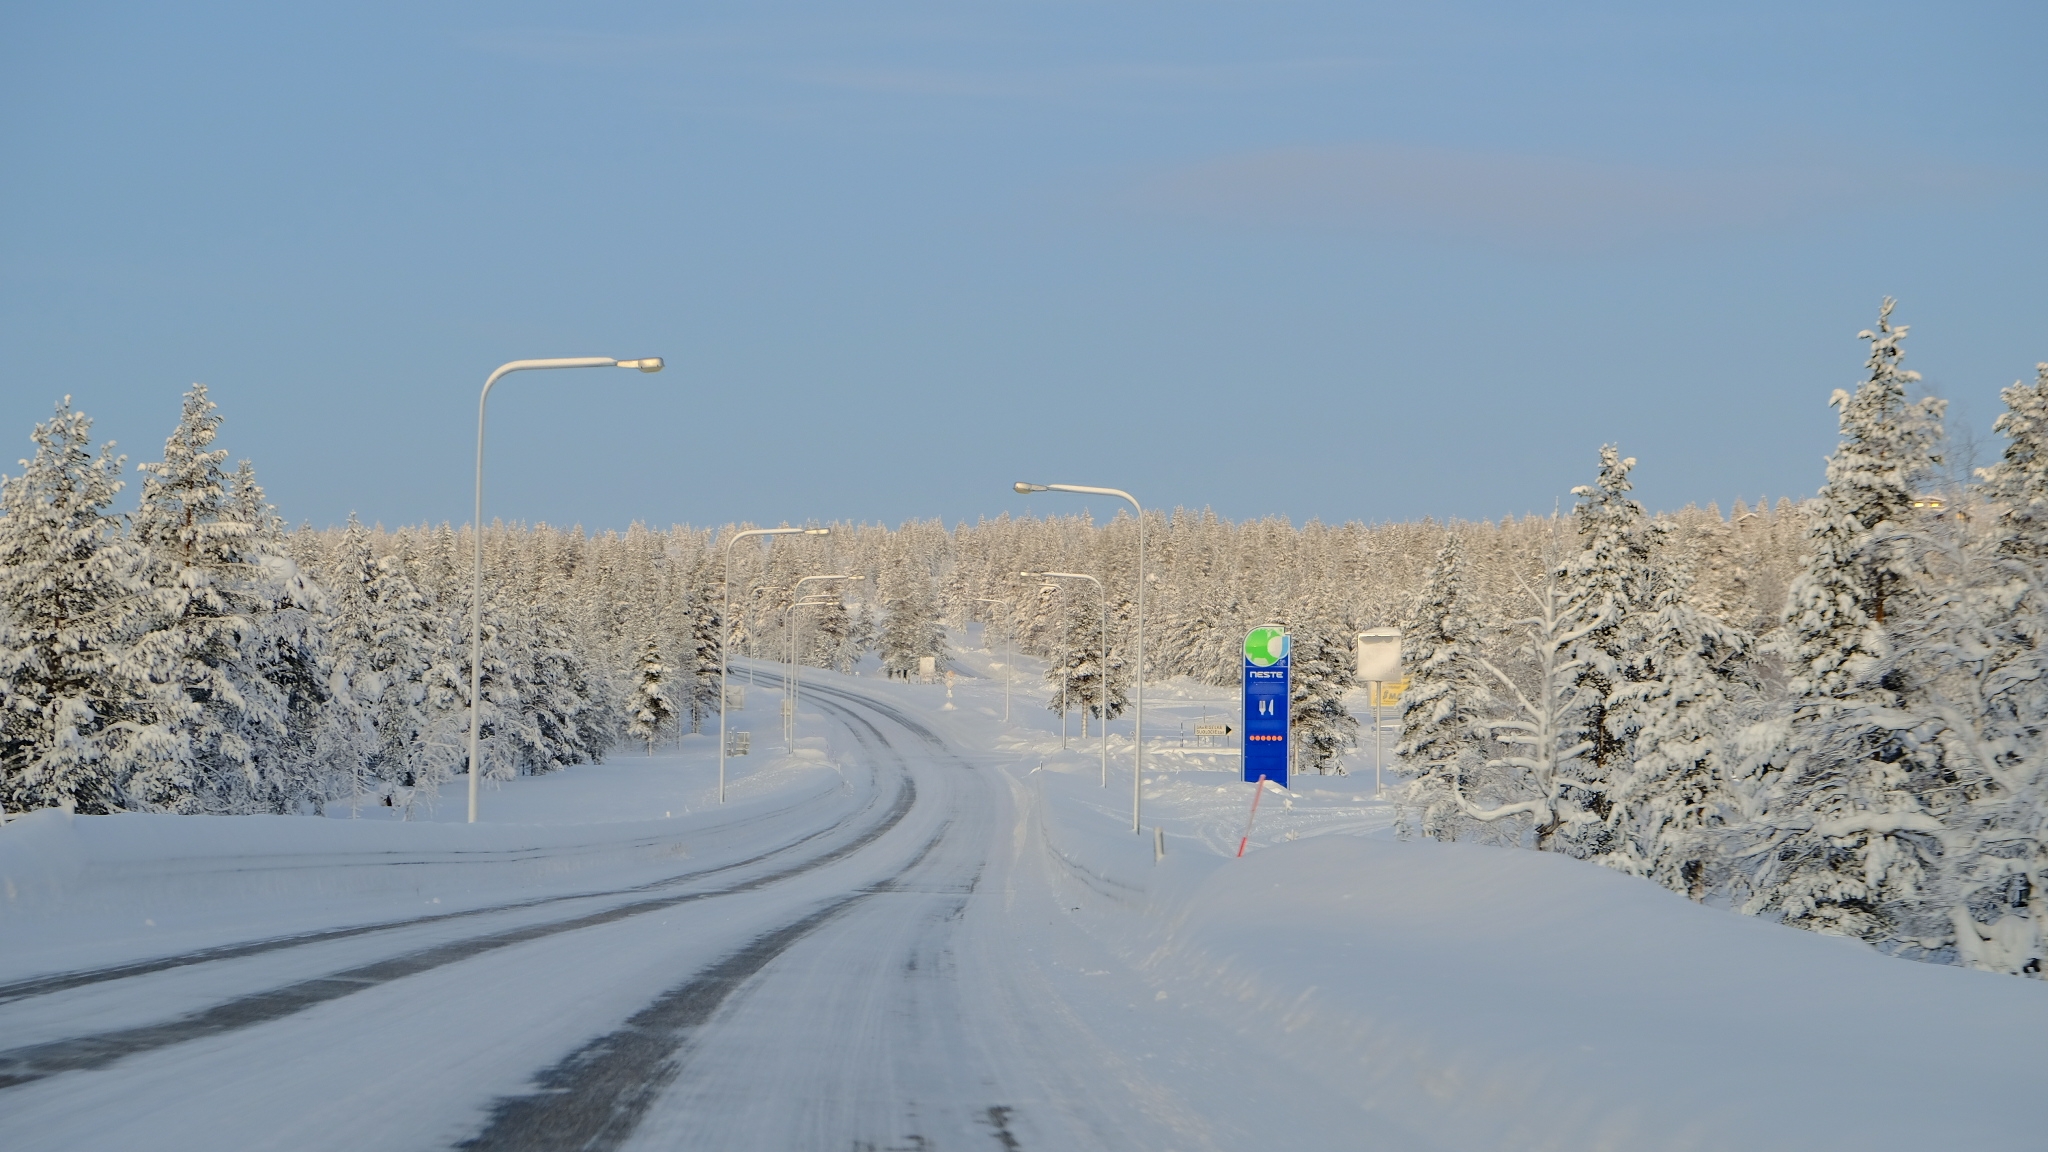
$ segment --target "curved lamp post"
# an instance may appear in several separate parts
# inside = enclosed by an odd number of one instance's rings
[[[468,822],[475,823],[478,817],[479,776],[481,621],[481,596],[483,561],[482,491],[486,405],[493,386],[503,377],[514,372],[528,370],[603,367],[631,368],[646,373],[660,372],[665,363],[658,357],[624,360],[600,357],[517,360],[502,365],[489,376],[481,391],[478,410],[475,488],[473,585],[471,623],[470,727],[468,746]]]
[[[1106,590],[1101,580],[1091,575],[1075,573],[1025,571],[1018,575],[1026,578],[1087,580],[1097,585],[1102,605],[1102,647],[1100,676],[1101,686],[1102,788],[1107,786],[1109,754],[1107,725],[1109,708],[1109,653],[1108,604]]]
[[[733,545],[741,538],[800,534],[819,536],[829,535],[829,528],[805,528],[784,527],[768,529],[751,529],[737,532],[728,540],[724,570],[723,606],[721,616],[720,657],[721,662],[720,677],[721,694],[720,706],[718,803],[725,803],[726,781],[726,734],[727,684],[729,665],[727,652],[730,633],[730,569]]]
[[[1011,601],[997,598],[975,597],[974,602],[999,604],[1004,605],[1007,610],[1006,614],[1010,615],[1008,645],[1010,651],[1010,663],[1006,664],[1004,722],[1007,726],[1010,722],[1010,692],[1014,671],[1014,608]]]
[[[790,701],[788,722],[786,726],[786,740],[792,753],[796,728],[796,715],[797,701],[800,694],[800,665],[796,649],[797,625],[797,610],[802,607],[834,603],[836,598],[807,602],[802,598],[801,589],[804,584],[815,581],[832,581],[852,579],[849,574],[830,575],[817,575],[800,578],[792,587],[793,601],[789,611],[788,642],[790,673],[785,685],[787,695]]]
[[[1144,643],[1143,639],[1145,578],[1144,565],[1145,530],[1144,513],[1138,501],[1126,491],[1110,488],[1057,484],[1042,485],[1019,481],[1012,486],[1018,494],[1052,491],[1112,496],[1127,500],[1136,512],[1138,529],[1134,724],[1135,746],[1133,785],[1133,834],[1141,832],[1140,815],[1143,753],[1144,749],[1142,730],[1144,667]]]

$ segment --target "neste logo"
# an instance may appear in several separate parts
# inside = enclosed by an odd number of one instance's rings
[[[1247,660],[1257,667],[1266,667],[1274,664],[1288,655],[1291,641],[1284,630],[1276,627],[1260,627],[1249,632],[1244,645],[1244,653]]]

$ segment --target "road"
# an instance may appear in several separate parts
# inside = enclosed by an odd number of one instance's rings
[[[882,689],[805,684],[805,703],[847,729],[860,760],[836,818],[732,859],[629,886],[212,947],[0,984],[0,1132],[11,1149],[840,1149],[1215,1149],[1247,1146],[1248,1132],[1214,1114],[1213,1092],[1230,1088],[1220,1052],[1192,1050],[1140,984],[1069,920],[1045,854],[1031,835],[1029,778],[956,747]]]

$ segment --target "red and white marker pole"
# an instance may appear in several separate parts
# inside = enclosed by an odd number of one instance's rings
[[[1261,775],[1258,780],[1253,803],[1250,810],[1245,831],[1236,855],[1239,859],[1244,855],[1249,836],[1266,780],[1265,776]]]

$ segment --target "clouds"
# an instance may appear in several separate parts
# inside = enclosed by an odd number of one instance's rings
[[[1894,161],[1861,166],[1835,158],[1681,166],[1598,161],[1558,155],[1380,144],[1283,147],[1228,154],[1142,177],[1123,190],[1122,205],[1140,212],[1212,224],[1349,229],[1429,234],[1539,250],[1595,250],[1679,238],[1766,230],[1816,220],[1934,202],[1967,203],[2043,183],[2037,173]]]

